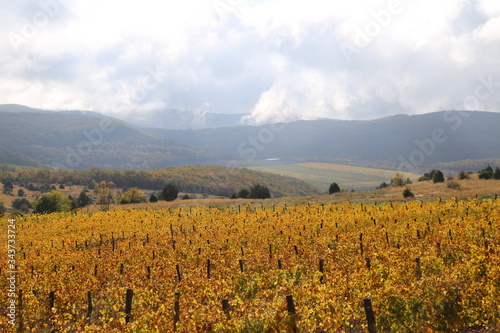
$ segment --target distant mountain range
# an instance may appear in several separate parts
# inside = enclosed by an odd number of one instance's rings
[[[34,166],[46,165],[64,168],[83,169],[92,167],[126,169],[155,169],[174,165],[209,164],[246,166],[260,160],[271,159],[300,161],[332,162],[396,170],[401,167],[406,171],[420,171],[436,164],[464,160],[500,158],[499,113],[446,111],[412,116],[400,115],[367,121],[346,121],[330,120],[300,121],[284,124],[257,126],[234,126],[236,119],[243,115],[224,115],[204,114],[199,123],[214,128],[190,129],[179,129],[145,128],[94,112],[78,111],[50,111],[33,109],[18,105],[0,105],[0,163]],[[174,122],[182,118],[176,127],[181,128],[191,125],[196,114],[170,110],[164,116]],[[163,116],[159,113],[148,119],[134,119],[135,123],[150,125]]]

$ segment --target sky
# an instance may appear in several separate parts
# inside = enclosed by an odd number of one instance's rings
[[[500,0],[348,0],[185,0],[181,1],[77,0],[0,0],[0,104],[19,104],[53,110],[90,110],[121,118],[140,115],[146,118],[149,112],[165,109],[189,110],[201,113],[248,113],[244,122],[255,124],[325,117],[340,119],[372,119],[395,114],[418,114],[450,109],[500,111]]]

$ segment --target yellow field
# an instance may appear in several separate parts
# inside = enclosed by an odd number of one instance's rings
[[[270,163],[270,165],[250,167],[248,168],[259,171],[275,173],[304,180],[321,189],[327,191],[329,186],[332,182],[336,182],[343,188],[353,189],[375,187],[379,186],[384,181],[388,183],[398,171],[353,166],[329,163],[321,163],[307,162],[309,163],[287,164],[276,164]],[[409,178],[413,181],[417,180],[420,176],[416,174],[408,173],[401,173],[404,179]]]
[[[173,332],[261,332],[365,332],[367,327],[363,305],[363,298],[371,297],[379,332],[498,332],[500,328],[500,252],[500,200],[474,200],[465,201],[388,203],[382,205],[352,204],[248,207],[235,205],[228,208],[193,207],[138,210],[123,209],[106,212],[80,212],[23,217],[11,222],[1,219],[2,245],[13,239],[14,252],[7,253],[7,245],[0,253],[3,275],[10,276],[6,262],[15,260],[15,284],[4,278],[0,280],[3,301],[17,300],[14,323],[24,332],[41,332],[55,330],[62,332]],[[4,311],[0,318],[0,332],[15,331]],[[127,287],[133,290],[131,308],[127,311],[125,301]],[[286,296],[293,296],[296,314],[287,311]],[[88,307],[88,290],[91,296],[92,312]],[[22,289],[22,308],[19,303],[19,289]],[[6,293],[14,287],[13,297]],[[223,311],[222,301],[229,307]],[[54,296],[51,309],[51,290]]]

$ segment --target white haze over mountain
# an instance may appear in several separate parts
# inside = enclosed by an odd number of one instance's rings
[[[422,113],[446,109],[458,109],[500,111],[500,2],[492,0],[391,1],[365,0],[337,1],[309,0],[247,0],[125,1],[69,0],[13,1],[1,0],[0,27],[0,103],[14,103],[49,109],[80,109],[97,111],[122,118],[148,116],[148,112],[164,109],[190,110],[200,113],[251,113],[244,120],[251,124],[323,117],[343,119],[369,119],[397,113]]]

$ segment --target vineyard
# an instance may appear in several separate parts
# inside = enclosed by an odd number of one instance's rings
[[[16,218],[16,311],[15,326],[11,325],[5,311],[0,317],[0,332],[27,332],[251,332],[368,332],[368,323],[364,305],[366,298],[371,299],[378,332],[500,332],[500,200],[486,199],[465,201],[388,203],[375,205],[345,203],[336,205],[202,207],[155,210],[122,210],[92,213],[64,213]],[[3,245],[0,288],[4,305],[9,287],[7,276],[8,251]],[[1,222],[3,244],[7,244],[7,218]]]

